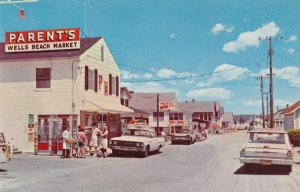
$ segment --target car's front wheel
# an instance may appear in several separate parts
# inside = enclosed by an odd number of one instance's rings
[[[143,153],[143,157],[147,157],[149,154],[149,147],[146,147],[145,151]]]

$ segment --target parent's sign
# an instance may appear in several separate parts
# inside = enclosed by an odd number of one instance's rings
[[[44,51],[59,50],[63,50],[80,49],[80,28],[67,28],[63,29],[43,30],[28,31],[10,32],[6,32],[5,52],[9,53],[10,52],[27,52]]]

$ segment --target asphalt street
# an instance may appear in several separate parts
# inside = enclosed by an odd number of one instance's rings
[[[292,173],[288,173],[283,169],[272,167],[256,167],[252,170],[247,172],[244,169],[243,164],[239,163],[239,148],[244,139],[246,131],[235,132],[217,135],[211,135],[208,140],[198,142],[192,145],[168,145],[158,154],[151,154],[149,157],[143,158],[132,155],[110,156],[106,158],[99,158],[87,157],[83,159],[61,159],[56,156],[34,156],[30,154],[15,155],[10,163],[0,164],[0,192],[17,191],[25,192],[40,191],[54,192],[61,191],[73,192],[80,191],[131,192],[180,192],[184,191],[191,192],[199,191],[210,192],[278,192],[298,192],[300,188],[300,164],[294,164]]]

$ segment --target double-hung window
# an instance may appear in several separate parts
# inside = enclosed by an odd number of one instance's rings
[[[36,88],[50,88],[51,86],[51,68],[36,68]]]

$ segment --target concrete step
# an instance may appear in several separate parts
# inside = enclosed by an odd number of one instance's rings
[[[13,150],[13,154],[22,154],[22,150],[21,152],[18,148],[14,148]]]

